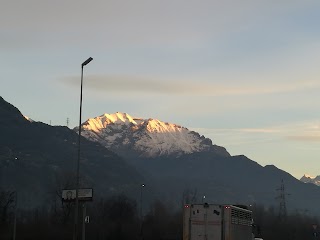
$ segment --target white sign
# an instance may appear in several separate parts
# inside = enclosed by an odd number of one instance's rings
[[[78,193],[78,197],[79,201],[92,201],[93,193],[93,189],[79,189]],[[72,189],[68,189],[70,190],[62,190],[62,200],[65,201],[75,201],[76,199],[76,190]]]

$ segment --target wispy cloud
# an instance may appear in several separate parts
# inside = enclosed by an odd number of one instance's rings
[[[320,142],[320,137],[319,133],[316,135],[309,135],[287,136],[287,139],[295,141],[312,142]]]
[[[280,141],[282,139],[286,139],[290,141],[311,142],[316,142],[320,141],[320,124],[316,121],[312,121],[308,122],[291,123],[280,125],[263,128],[220,128],[215,129],[213,128],[191,128],[194,130],[206,135],[213,136],[221,136],[226,139],[233,139],[230,141],[231,145],[239,145],[243,144],[254,143],[258,140],[260,142]]]
[[[289,128],[289,131],[287,131],[286,139],[293,141],[308,142],[316,142],[320,141],[320,125],[319,121],[313,121],[315,122],[302,123],[295,126],[296,125],[292,126],[296,128]]]
[[[86,77],[85,85],[92,90],[113,93],[124,92],[152,94],[156,93],[161,94],[195,95],[208,96],[218,96],[241,95],[250,95],[267,94],[291,92],[301,91],[316,88],[320,88],[320,82],[311,80],[309,81],[299,81],[287,83],[277,83],[271,82],[265,85],[259,84],[245,84],[241,83],[232,85],[228,84],[224,85],[202,80],[186,80],[165,78],[147,77],[116,75],[106,75],[104,76],[92,75]],[[70,86],[79,86],[79,77],[67,77],[62,80]]]

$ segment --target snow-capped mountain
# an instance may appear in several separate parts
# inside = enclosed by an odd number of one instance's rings
[[[84,139],[80,142],[82,147],[81,166],[81,185],[86,188],[94,186],[95,191],[102,197],[124,193],[133,199],[139,198],[141,183],[147,183],[145,204],[161,199],[170,199],[180,207],[182,194],[187,198],[194,196],[201,201],[203,192],[209,201],[243,204],[253,203],[262,206],[276,206],[274,189],[278,186],[283,179],[291,195],[288,211],[296,214],[296,209],[305,209],[320,217],[320,209],[316,207],[320,198],[320,188],[313,184],[303,184],[288,173],[271,165],[264,167],[242,155],[236,156],[230,156],[224,149],[213,145],[213,151],[207,152],[195,152],[178,156],[164,156],[156,159],[144,158],[121,158],[99,144]],[[21,208],[29,209],[34,206],[49,206],[48,199],[52,199],[52,191],[48,191],[48,186],[54,190],[61,189],[62,184],[72,184],[73,180],[74,164],[73,158],[77,149],[77,134],[66,127],[58,126],[51,126],[38,122],[30,122],[26,120],[18,109],[6,101],[0,95],[0,188],[5,191],[14,189],[19,192]],[[145,120],[130,117],[125,114],[111,114],[94,121],[87,121],[85,125],[93,130],[83,130],[86,134],[91,132],[93,137],[98,138],[100,132],[109,131],[108,137],[112,137],[122,143],[117,145],[115,140],[110,146],[135,145],[133,138],[137,133],[141,134],[140,138],[151,134],[147,129],[150,119]],[[199,141],[206,146],[211,141],[199,136],[195,133],[191,133],[194,137],[194,144]],[[177,132],[165,132],[163,127],[163,137]],[[185,134],[182,127],[172,126]],[[124,145],[122,139],[128,138],[128,144]],[[200,194],[192,194],[193,189]],[[168,128],[170,124],[162,123]],[[161,131],[153,130],[157,133],[154,137]],[[224,153],[228,157],[221,157]]]
[[[312,183],[318,186],[320,186],[320,176],[318,176],[314,177],[306,174],[304,174],[304,176],[299,180],[305,183]]]
[[[82,135],[88,139],[98,142],[121,155],[125,152],[130,154],[134,153],[140,156],[149,157],[167,156],[172,155],[178,156],[184,154],[188,154],[196,152],[214,152],[220,155],[227,156],[231,155],[222,147],[215,145],[213,145],[211,140],[202,136],[197,133],[186,128],[175,124],[164,122],[153,118],[145,119],[133,117],[126,113],[117,112],[113,114],[105,114],[88,120],[82,124]],[[74,131],[78,131],[76,127]]]

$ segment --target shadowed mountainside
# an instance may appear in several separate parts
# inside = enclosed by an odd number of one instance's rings
[[[280,195],[279,188],[283,179],[285,185],[287,205],[288,210],[293,212],[308,209],[310,214],[320,215],[320,208],[316,206],[320,195],[320,188],[312,184],[304,184],[284,171],[272,166],[263,167],[244,156],[226,156],[212,152],[200,152],[175,156],[144,157],[128,154],[131,151],[116,151],[120,148],[108,150],[97,142],[92,142],[82,137],[82,152],[80,173],[84,173],[81,178],[81,187],[92,187],[95,195],[113,195],[122,193],[139,199],[140,190],[140,184],[145,182],[144,194],[145,200],[154,198],[171,201],[178,207],[184,201],[202,202],[205,195],[205,202],[215,203],[246,204],[261,204],[279,206],[279,201],[275,198]],[[52,194],[64,188],[74,188],[74,177],[77,155],[77,144],[78,134],[66,127],[52,126],[37,122],[30,122],[24,118],[17,108],[0,98],[0,186],[4,189],[17,190],[19,194],[19,203],[23,203],[23,207],[34,207],[49,202]]]
[[[286,172],[271,165],[264,167],[244,156],[232,156],[222,147],[214,145],[211,140],[204,137],[195,132],[191,132],[186,128],[173,123],[167,123],[159,120],[135,118],[125,113],[118,113],[112,114],[106,114],[90,119],[83,124],[84,134],[88,139],[96,141],[123,157],[130,164],[136,167],[145,178],[156,183],[153,187],[157,189],[158,198],[165,198],[172,199],[178,205],[182,203],[183,198],[199,202],[203,201],[205,195],[205,201],[217,203],[246,204],[244,205],[257,204],[279,206],[281,193],[279,190],[283,180],[285,190],[284,195],[286,199],[286,204],[289,211],[303,211],[308,208],[310,212],[316,212],[320,215],[320,208],[315,208],[320,197],[320,190],[314,186],[302,183]],[[150,146],[157,150],[151,154]],[[198,146],[193,148],[193,152],[187,150],[192,146]],[[181,145],[178,141],[184,142]],[[171,140],[174,135],[175,139]]]
[[[77,149],[78,135],[73,131],[66,127],[57,126],[53,127],[43,123],[37,122],[30,122],[22,115],[18,109],[0,98],[0,186],[2,189],[17,190],[19,195],[19,201],[23,207],[32,207],[47,202],[52,194],[61,188],[75,188],[74,184],[77,155]],[[81,163],[80,167],[81,181],[81,187],[87,187],[94,188],[94,195],[110,195],[124,192],[131,196],[139,193],[139,185],[142,181],[142,177],[138,174],[136,170],[124,162],[119,156],[103,147],[99,143],[95,143],[82,138],[81,143]]]

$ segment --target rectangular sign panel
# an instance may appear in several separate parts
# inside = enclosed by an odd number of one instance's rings
[[[78,195],[79,201],[92,201],[93,195],[93,189],[79,189]],[[71,202],[76,200],[76,190],[74,189],[70,189],[68,190],[62,190],[62,200],[68,202],[68,201]]]

